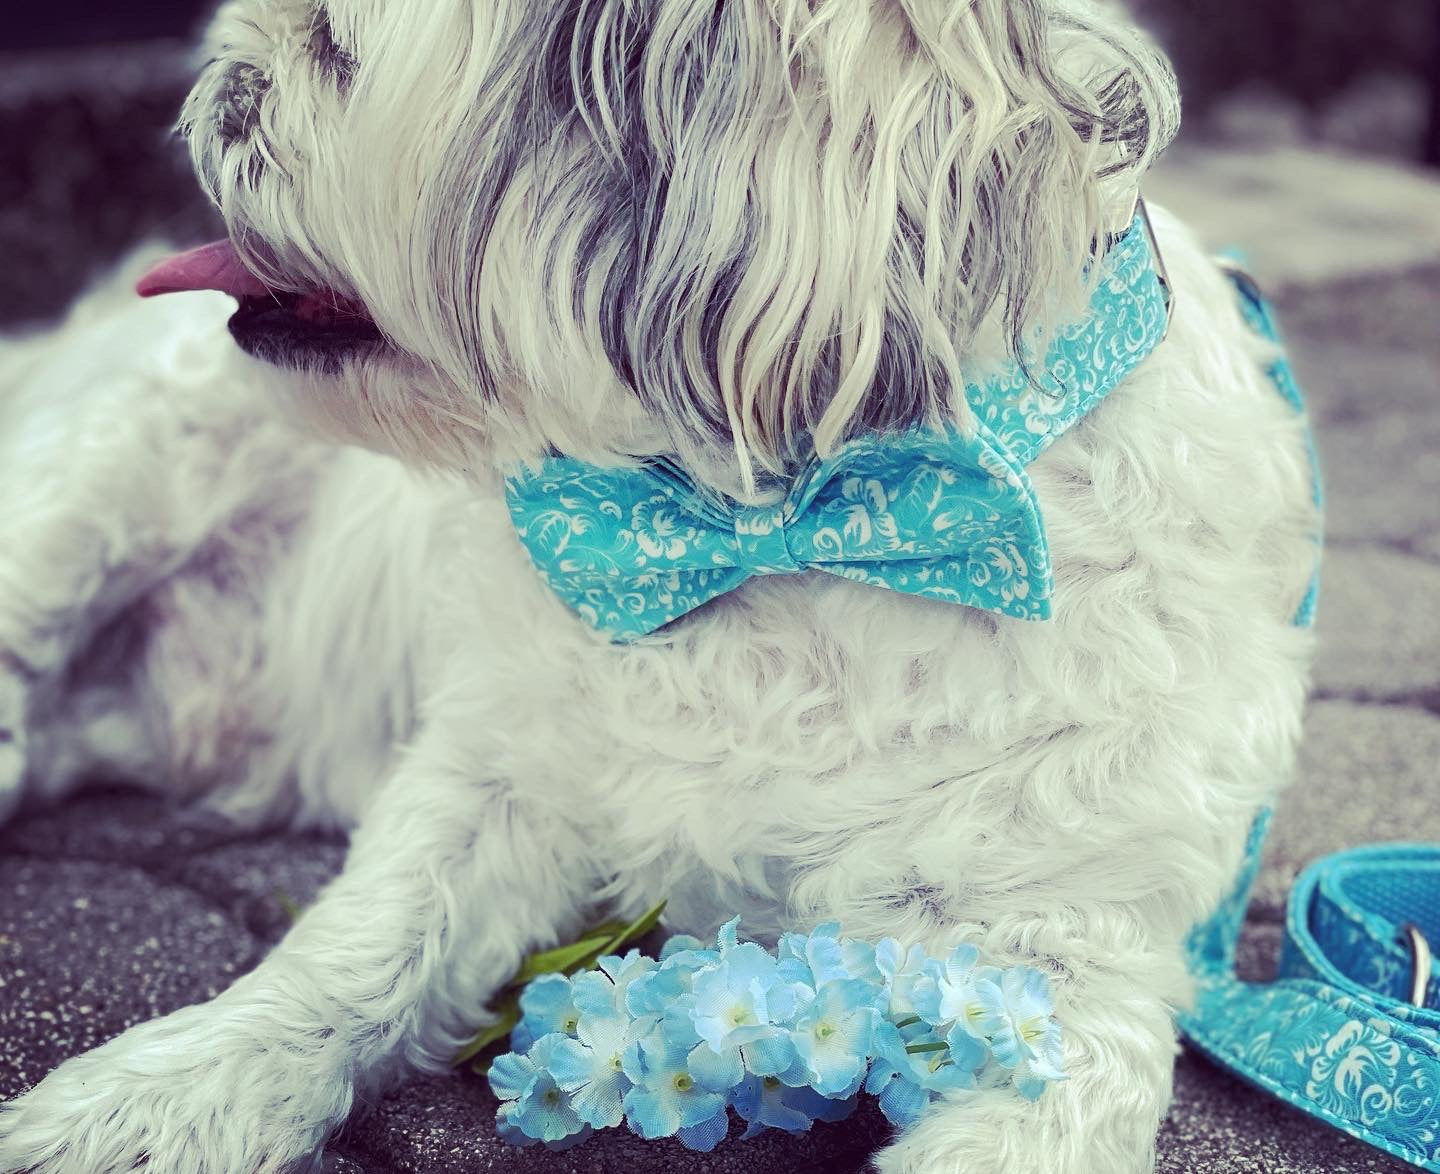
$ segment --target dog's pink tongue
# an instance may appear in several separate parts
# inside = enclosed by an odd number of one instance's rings
[[[186,291],[216,290],[238,298],[267,295],[268,287],[246,268],[228,240],[220,240],[162,260],[139,279],[136,292],[143,297]]]

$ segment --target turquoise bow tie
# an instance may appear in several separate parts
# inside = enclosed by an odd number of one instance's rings
[[[1038,381],[1013,363],[984,383],[966,387],[974,426],[870,436],[847,443],[828,459],[815,458],[775,499],[748,505],[701,490],[679,466],[661,457],[634,467],[599,467],[560,456],[507,478],[506,493],[516,531],[543,580],[580,618],[620,643],[653,632],[756,576],[819,571],[884,588],[1030,620],[1049,618],[1052,589],[1050,562],[1040,511],[1024,468],[1049,444],[1086,413],[1160,344],[1168,324],[1169,292],[1144,213],[1108,252],[1088,314],[1054,341]]]

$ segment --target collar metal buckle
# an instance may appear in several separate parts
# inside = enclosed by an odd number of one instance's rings
[[[1173,287],[1145,200],[1142,195],[1136,193],[1135,210],[1139,217],[1146,235],[1153,258],[1156,278],[1161,288],[1165,303],[1166,321],[1165,330],[1160,339],[1161,344],[1167,338],[1173,318],[1175,296]]]

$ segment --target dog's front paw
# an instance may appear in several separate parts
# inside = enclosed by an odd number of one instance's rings
[[[1069,1168],[1055,1165],[1055,1153],[1044,1154],[1033,1133],[1016,1127],[1009,1106],[1000,1106],[997,1114],[992,1099],[981,1094],[963,1107],[953,1101],[932,1106],[923,1118],[898,1136],[894,1143],[875,1157],[874,1164],[877,1174],[986,1174],[1047,1174]]]
[[[4,1174],[126,1174],[140,1168],[164,1174],[267,1174],[318,1169],[323,1142],[349,1111],[352,1093],[346,1066],[325,1038],[260,1040],[236,1013],[211,1003],[133,1028],[99,1049],[64,1063],[30,1092],[0,1106],[0,1171]]]
[[[1067,1098],[1064,1084],[1048,1090],[1038,1103],[1026,1102],[1011,1090],[982,1090],[932,1104],[922,1118],[873,1159],[877,1174],[1069,1174],[1145,1174],[1153,1169],[1153,1129],[1147,1133],[1145,1114],[1136,1114],[1137,1128],[1115,1129],[1116,1115],[1099,1106],[1087,1121],[1082,1106]]]
[[[921,1120],[898,1135],[894,1143],[874,1158],[876,1174],[974,1174],[979,1171],[991,1174],[1048,1174],[1054,1168],[1047,1162],[1041,1162],[1022,1134],[1012,1137],[1005,1124],[990,1119],[984,1096],[962,1109],[955,1101],[933,1105]]]

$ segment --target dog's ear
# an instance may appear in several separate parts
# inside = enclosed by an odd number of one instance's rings
[[[506,126],[489,117],[473,154],[474,210],[490,230],[508,212],[521,218],[550,323],[566,334],[558,353],[585,345],[666,429],[677,448],[734,447],[743,469],[776,470],[856,434],[963,414],[963,367],[984,328],[1021,350],[1075,295],[1105,229],[1106,186],[1131,184],[1173,133],[1178,112],[1172,77],[1162,58],[1126,23],[1076,0],[567,0],[533,7],[504,71],[524,94]],[[506,341],[505,307],[494,297],[476,308],[490,345],[522,371],[536,338]],[[483,288],[472,273],[460,289]]]

